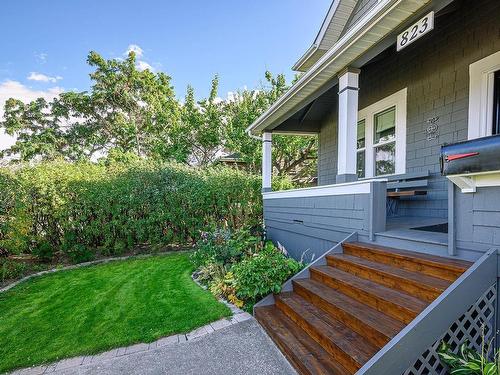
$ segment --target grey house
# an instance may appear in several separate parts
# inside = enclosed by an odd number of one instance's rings
[[[496,331],[497,248],[500,244],[500,157],[496,153],[497,164],[484,170],[478,151],[442,157],[444,162],[462,159],[475,163],[477,167],[442,176],[440,163],[441,147],[459,142],[494,138],[500,131],[500,0],[334,0],[312,45],[296,63],[293,69],[303,73],[297,83],[246,130],[253,135],[263,137],[263,195],[265,228],[270,239],[283,245],[292,256],[313,262],[305,271],[284,285],[285,296],[270,296],[257,306],[256,314],[264,326],[270,321],[268,332],[302,373],[353,373],[396,374],[445,373],[436,356],[437,340],[447,331],[447,340],[455,345],[467,337],[477,346],[477,333],[485,323],[489,328],[488,338]],[[400,285],[418,276],[404,272],[423,272],[427,276],[442,279],[447,271],[427,273],[421,262],[452,264],[462,269],[436,297],[426,299],[430,304],[385,342],[363,360],[351,362],[333,349],[338,340],[320,335],[331,322],[318,329],[295,310],[305,306],[318,317],[326,310],[324,303],[317,313],[320,290],[306,292],[301,280],[321,281],[331,288],[323,293],[338,302],[355,305],[360,302],[371,304],[353,292],[350,296],[355,302],[342,300],[348,292],[334,296],[341,288],[340,276],[326,270],[320,275],[322,266],[340,269],[354,277],[350,290],[368,279],[411,296],[397,294],[392,300],[414,296],[411,288],[405,289]],[[272,192],[272,134],[318,136],[318,187]],[[309,363],[291,349],[301,343],[307,347],[300,352],[320,361],[308,369],[300,364]],[[292,346],[272,327],[279,326],[297,339]],[[342,365],[340,369],[320,359],[329,357]],[[341,315],[334,318],[355,330]],[[372,301],[372,308],[379,311],[380,304]],[[300,341],[302,333],[313,341]],[[390,275],[398,275],[399,279],[389,282]],[[480,310],[471,318],[470,309]]]

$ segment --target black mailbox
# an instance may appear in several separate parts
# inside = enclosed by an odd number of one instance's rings
[[[500,170],[500,135],[496,135],[442,146],[440,159],[441,171],[441,175],[449,175],[474,173]]]

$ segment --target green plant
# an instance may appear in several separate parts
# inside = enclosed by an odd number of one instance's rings
[[[439,357],[442,363],[448,366],[451,375],[498,375],[499,365],[498,367],[499,353],[496,354],[494,363],[488,360],[489,344],[486,348],[483,340],[482,353],[478,353],[475,349],[470,349],[468,340],[461,344],[458,350],[458,353],[454,353],[449,345],[443,341],[438,350]]]
[[[215,263],[223,268],[227,268],[241,260],[244,255],[255,252],[260,243],[260,239],[256,236],[251,235],[249,230],[245,229],[234,230],[224,229],[215,229],[217,230],[202,233],[201,238],[195,245],[196,249],[191,258],[196,267],[200,267]]]
[[[18,278],[24,276],[29,266],[25,263],[4,258],[0,258],[0,281],[3,282],[7,280],[17,279]]]
[[[0,168],[0,187],[16,186],[15,193],[0,197],[0,249],[8,254],[33,253],[46,260],[51,258],[51,253],[65,254],[75,262],[88,260],[100,255],[117,255],[145,244],[157,249],[173,244],[189,245],[197,240],[204,229],[225,226],[233,228],[253,227],[260,222],[261,208],[260,184],[258,177],[244,172],[222,167],[201,169],[173,163],[164,163],[120,154],[114,151],[109,158],[99,163],[82,162],[72,163],[59,160],[32,165],[20,165],[15,169]],[[231,243],[225,256],[232,257],[231,251],[239,251]]]
[[[272,242],[268,242],[260,252],[244,259],[232,268],[234,275],[234,283],[237,297],[250,303],[254,303],[260,298],[270,293],[279,293],[281,290],[281,285],[290,277],[299,271],[303,268],[303,264],[291,258],[287,257],[273,246]]]

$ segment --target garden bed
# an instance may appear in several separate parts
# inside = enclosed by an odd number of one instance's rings
[[[230,315],[230,310],[210,294],[197,286],[191,279],[193,267],[186,252],[114,262],[53,273],[31,279],[0,295],[0,372],[58,360],[67,357],[101,352],[111,348],[142,342],[151,342],[163,336],[190,331],[205,324]]]

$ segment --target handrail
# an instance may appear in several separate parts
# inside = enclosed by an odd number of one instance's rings
[[[497,279],[497,249],[490,249],[408,325],[387,344],[358,371],[356,375],[379,375],[388,374],[389,368],[391,374],[401,374],[416,360],[419,354],[423,352],[437,340],[450,326],[456,320],[477,300],[478,296],[494,284]]]

